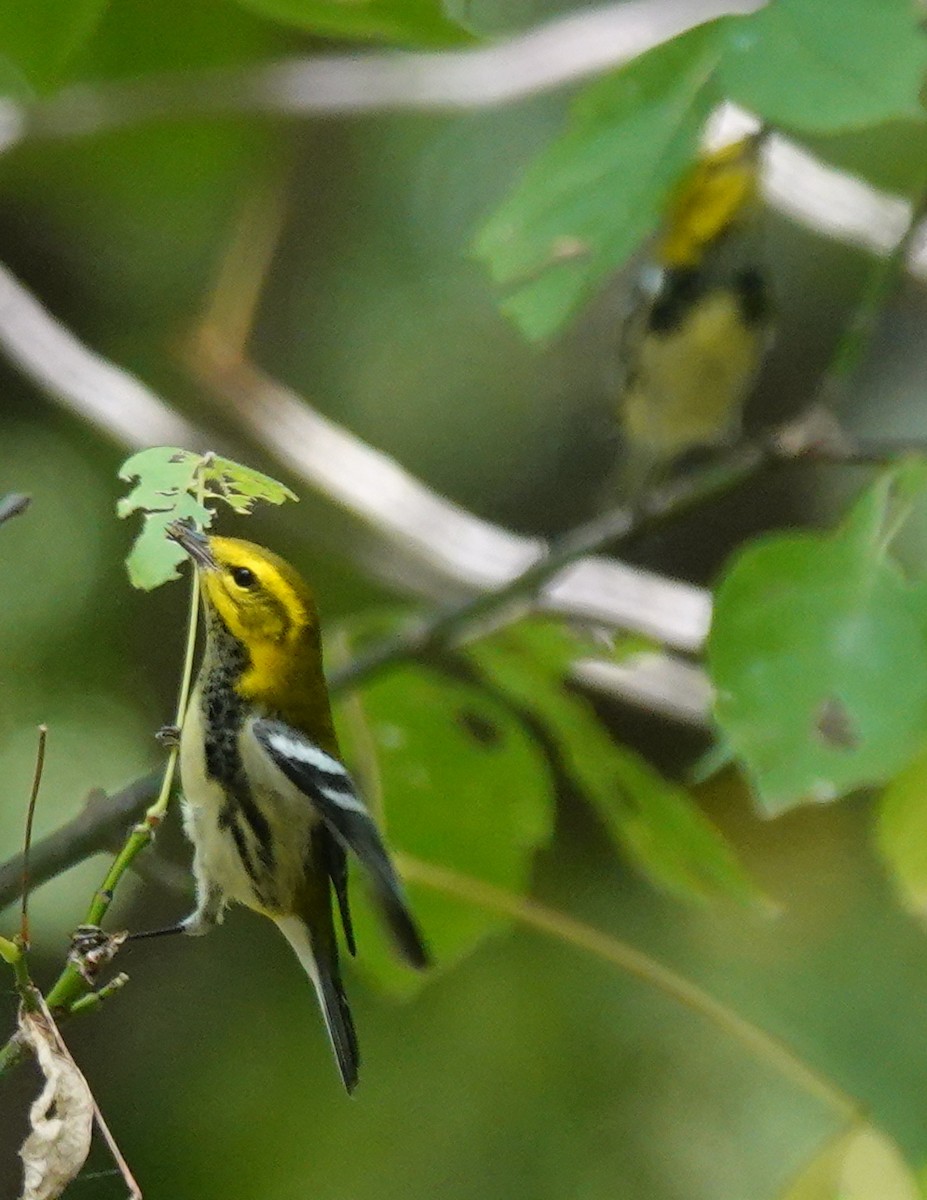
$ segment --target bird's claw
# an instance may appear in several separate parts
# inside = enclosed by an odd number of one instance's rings
[[[108,933],[94,925],[80,925],[72,935],[67,961],[76,968],[86,982],[92,985],[100,971],[111,962],[118,950],[126,939],[127,932]]]
[[[157,741],[163,746],[170,749],[175,748],[179,745],[181,731],[179,726],[171,724],[166,724],[159,729],[155,735]]]

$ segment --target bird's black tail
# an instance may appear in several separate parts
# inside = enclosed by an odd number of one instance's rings
[[[343,1083],[348,1093],[352,1093],[358,1081],[359,1051],[355,1028],[344,990],[341,983],[336,949],[333,938],[328,946],[318,945],[305,921],[297,915],[275,916],[275,921],[295,952],[301,964],[314,985]]]

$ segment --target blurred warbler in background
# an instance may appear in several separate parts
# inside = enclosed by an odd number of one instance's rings
[[[759,184],[761,135],[755,135],[703,155],[683,178],[674,193],[650,257],[639,274],[620,336],[618,410],[628,446],[627,491],[632,495],[688,450],[721,442],[737,436],[743,407],[771,338],[771,306],[759,248]]]
[[[347,887],[347,850],[354,853],[368,874],[380,910],[401,954],[414,967],[425,968],[429,957],[379,833],[340,758],[323,671],[319,621],[312,593],[296,571],[273,553],[243,540],[205,536],[178,522],[169,531],[190,556],[199,572],[207,633],[205,654],[179,739],[186,830],[193,843],[198,907],[177,929],[190,934],[203,934],[219,921],[228,902],[238,902],[271,918],[288,940],[315,987],[344,1085],[350,1093],[357,1081],[359,1058],[355,1029],[341,981],[331,894],[335,896],[348,949],[355,954]]]

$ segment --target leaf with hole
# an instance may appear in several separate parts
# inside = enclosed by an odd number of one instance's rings
[[[542,755],[516,718],[506,708],[469,683],[421,666],[402,666],[338,702],[338,727],[347,761],[384,829],[391,850],[521,895],[528,885],[535,852],[550,839],[553,818],[550,778]],[[507,924],[507,919],[418,884],[409,888],[412,906],[439,966],[448,967],[471,951],[484,937]],[[420,986],[426,978],[399,965],[364,897],[363,886],[355,886],[360,969],[391,990],[407,993]]]
[[[756,541],[736,556],[718,586],[706,659],[716,694],[715,715],[725,738],[747,770],[762,810],[770,816],[803,802],[832,800],[860,786],[882,782],[906,765],[921,746],[927,714],[927,595],[905,578],[889,550],[914,501],[927,489],[927,466],[916,461],[887,472],[860,499],[842,526],[832,534],[780,534]]]

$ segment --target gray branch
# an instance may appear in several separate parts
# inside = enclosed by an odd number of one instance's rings
[[[118,849],[131,825],[140,817],[157,796],[161,779],[160,773],[153,773],[136,780],[117,792],[110,794],[100,791],[92,792],[81,811],[67,823],[32,846],[30,853],[30,889],[36,888],[94,854]],[[22,895],[23,869],[23,855],[19,854],[0,866],[0,911]]]

